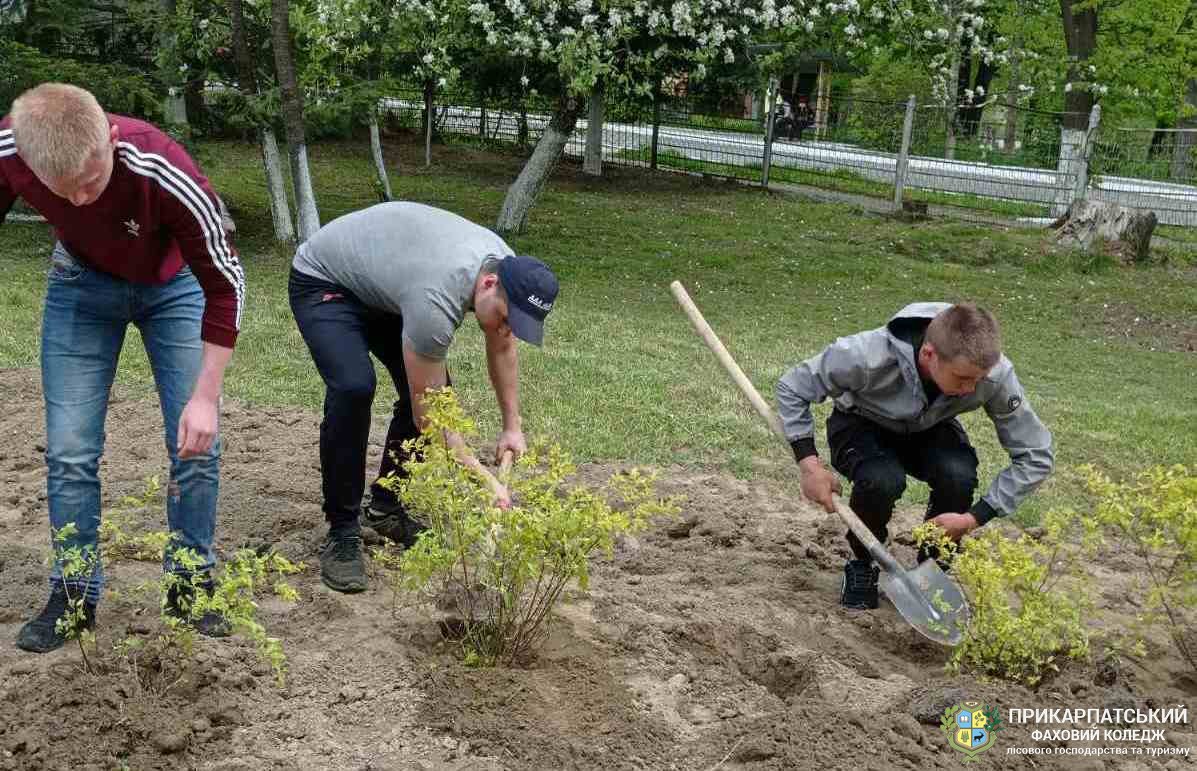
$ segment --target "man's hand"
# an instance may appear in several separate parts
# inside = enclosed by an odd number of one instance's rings
[[[496,506],[505,510],[511,507],[512,503],[510,493],[504,485],[492,474],[484,468],[478,465],[476,472],[483,477],[484,482],[490,490]]]
[[[944,530],[947,535],[957,542],[966,534],[980,525],[971,513],[949,513],[939,515],[929,520]]]
[[[808,500],[821,506],[829,513],[835,513],[835,505],[833,495],[841,492],[841,483],[834,473],[822,465],[818,457],[812,455],[800,461],[802,493]]]
[[[523,432],[520,430],[509,429],[501,432],[498,438],[495,454],[495,461],[496,465],[500,463],[504,452],[510,450],[513,454],[513,459],[517,459],[528,450]]]
[[[177,436],[178,457],[183,460],[204,454],[210,449],[218,433],[218,401],[194,395],[187,403],[180,417]]]

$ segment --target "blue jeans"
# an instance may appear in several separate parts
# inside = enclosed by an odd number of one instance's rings
[[[58,243],[53,250],[43,317],[41,361],[46,417],[49,515],[52,535],[71,523],[77,528],[73,537],[53,545],[56,551],[76,546],[95,559],[89,574],[69,579],[90,603],[98,601],[103,584],[103,571],[98,552],[98,531],[101,513],[101,490],[98,471],[105,440],[104,426],[110,393],[127,327],[132,322],[140,331],[155,379],[165,426],[165,442],[171,465],[166,500],[168,526],[175,539],[164,555],[164,570],[180,573],[186,572],[172,557],[173,549],[193,549],[203,563],[198,569],[209,570],[215,562],[213,543],[219,482],[220,446],[218,439],[207,454],[180,462],[177,453],[177,424],[198,378],[202,362],[201,321],[205,297],[190,269],[185,267],[166,284],[154,286],[136,284],[87,268]],[[62,582],[62,559],[56,559],[51,578],[52,587]]]

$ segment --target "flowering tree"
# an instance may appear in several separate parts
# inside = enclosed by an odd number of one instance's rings
[[[574,0],[565,3],[558,0],[475,0],[468,6],[469,20],[480,29],[490,48],[555,66],[561,83],[556,107],[528,162],[508,191],[495,227],[502,233],[523,230],[530,209],[574,130],[586,96],[593,93],[600,80],[606,88],[648,95],[660,77],[669,74],[667,69],[687,72],[690,80],[701,80],[708,64],[719,59],[729,63],[762,30],[817,22],[810,9],[826,8],[817,15],[835,16],[855,0],[843,4],[793,0],[780,6],[773,0]]]
[[[431,140],[434,117],[433,105],[436,92],[452,85],[458,80],[461,70],[459,62],[465,57],[473,41],[465,23],[465,6],[461,0],[318,0],[316,18],[310,29],[310,38],[319,58],[335,58],[343,68],[362,63],[368,64],[363,74],[359,66],[359,78],[374,82],[376,95],[381,97],[386,89],[376,87],[387,82],[383,72],[413,77],[423,85],[425,146],[425,164],[431,164]],[[379,100],[375,98],[369,117],[374,137]]]

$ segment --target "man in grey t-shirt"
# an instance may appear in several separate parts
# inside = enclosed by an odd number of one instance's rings
[[[377,479],[403,474],[403,442],[417,436],[424,422],[422,393],[450,383],[445,360],[457,328],[471,310],[484,334],[488,368],[504,424],[496,446],[496,459],[509,450],[518,455],[526,450],[519,411],[516,337],[540,346],[543,339],[543,323],[556,298],[559,283],[549,268],[535,258],[518,256],[494,233],[453,213],[417,203],[392,201],[350,213],[327,224],[296,251],[289,283],[291,308],[326,387],[320,446],[324,511],[331,530],[321,552],[322,581],[332,589],[349,593],[366,589],[358,515],[364,490],[364,468],[376,381],[371,353],[389,370],[398,394]],[[410,547],[418,531],[395,495],[375,481],[366,523],[383,534]],[[459,435],[448,438],[463,463],[488,481],[500,506],[509,504],[508,492],[474,457]]]

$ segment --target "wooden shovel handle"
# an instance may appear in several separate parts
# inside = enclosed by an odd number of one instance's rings
[[[505,450],[501,458],[499,466],[499,475],[505,475],[510,472],[514,462],[514,454],[512,450]]]
[[[685,312],[695,330],[720,362],[729,376],[776,435],[789,447],[782,425],[779,419],[738,365],[714,332],[679,281],[673,281],[670,286],[672,293]],[[861,541],[872,555],[888,572],[898,567],[893,558],[875,536],[851,509],[837,496],[833,496],[836,512],[849,528]]]

